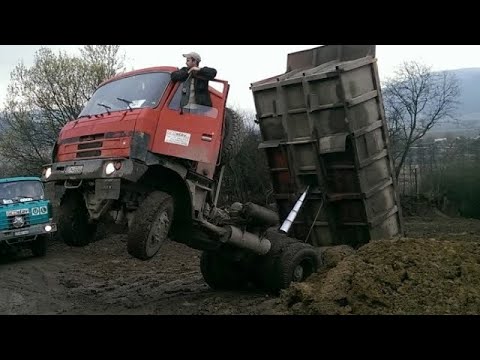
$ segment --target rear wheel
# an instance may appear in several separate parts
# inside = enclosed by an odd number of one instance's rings
[[[273,272],[269,286],[272,291],[276,292],[289,287],[291,283],[302,282],[308,278],[311,275],[316,272],[319,266],[319,259],[318,254],[312,246],[304,243],[294,243],[287,247],[278,258],[273,268]]]
[[[129,231],[127,245],[128,253],[136,258],[143,260],[147,260],[156,255],[168,237],[173,219],[174,209],[173,199],[169,194],[159,191],[155,191],[147,196],[136,211]]]
[[[287,288],[294,282],[302,282],[315,272],[320,268],[320,261],[318,253],[312,246],[284,236],[277,235],[274,237],[270,237],[272,244],[272,249],[268,254],[260,258],[256,268],[254,281],[258,288],[277,294],[283,289]]]
[[[61,204],[57,209],[58,215],[58,233],[66,244],[72,246],[85,246],[95,239],[96,225],[89,222],[89,215],[82,195],[78,192],[69,192],[64,197]]]

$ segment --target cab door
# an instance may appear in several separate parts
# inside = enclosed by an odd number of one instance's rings
[[[229,87],[228,82],[220,80],[210,80],[209,85],[209,90],[212,103],[212,107],[200,106],[180,108],[180,103],[182,95],[183,83],[178,83],[167,100],[161,112],[155,136],[152,150],[156,153],[209,164],[216,164],[222,143],[222,135],[226,103]]]

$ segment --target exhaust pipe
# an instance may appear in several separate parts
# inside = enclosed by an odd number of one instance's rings
[[[243,212],[249,223],[254,225],[275,226],[279,224],[279,217],[276,212],[261,206],[257,205],[253,203],[248,203],[244,205]]]
[[[222,238],[220,240],[225,243],[229,243],[241,248],[250,250],[259,255],[264,255],[268,253],[271,248],[271,244],[269,240],[265,238],[261,238],[256,235],[246,231],[243,231],[234,226],[228,225],[223,228],[227,230],[227,234]]]
[[[229,225],[220,227],[204,221],[199,223],[211,234],[219,241],[223,243],[228,243],[240,248],[249,250],[259,255],[265,255],[271,250],[271,244],[269,240],[265,238],[261,238],[255,234],[245,231],[243,231],[234,226]]]

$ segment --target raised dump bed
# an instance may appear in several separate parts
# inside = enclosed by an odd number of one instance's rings
[[[291,229],[291,235],[319,247],[340,244],[359,245],[375,239],[385,239],[403,233],[403,223],[388,140],[388,134],[376,61],[374,45],[329,45],[288,55],[286,74],[253,83],[251,88],[254,98],[258,120],[263,140],[260,148],[266,151],[275,195],[281,221],[285,220],[298,198],[308,189],[307,197]]]

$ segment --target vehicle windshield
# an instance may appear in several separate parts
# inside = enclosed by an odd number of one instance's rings
[[[44,199],[44,192],[42,183],[40,181],[30,180],[25,180],[23,181],[0,183],[0,204],[5,204],[22,201],[28,201],[33,200]]]
[[[170,81],[170,74],[163,72],[148,73],[135,75],[110,82],[99,88],[95,92],[79,115],[79,117],[91,116],[106,113],[131,109],[146,108],[155,107],[158,103]]]

